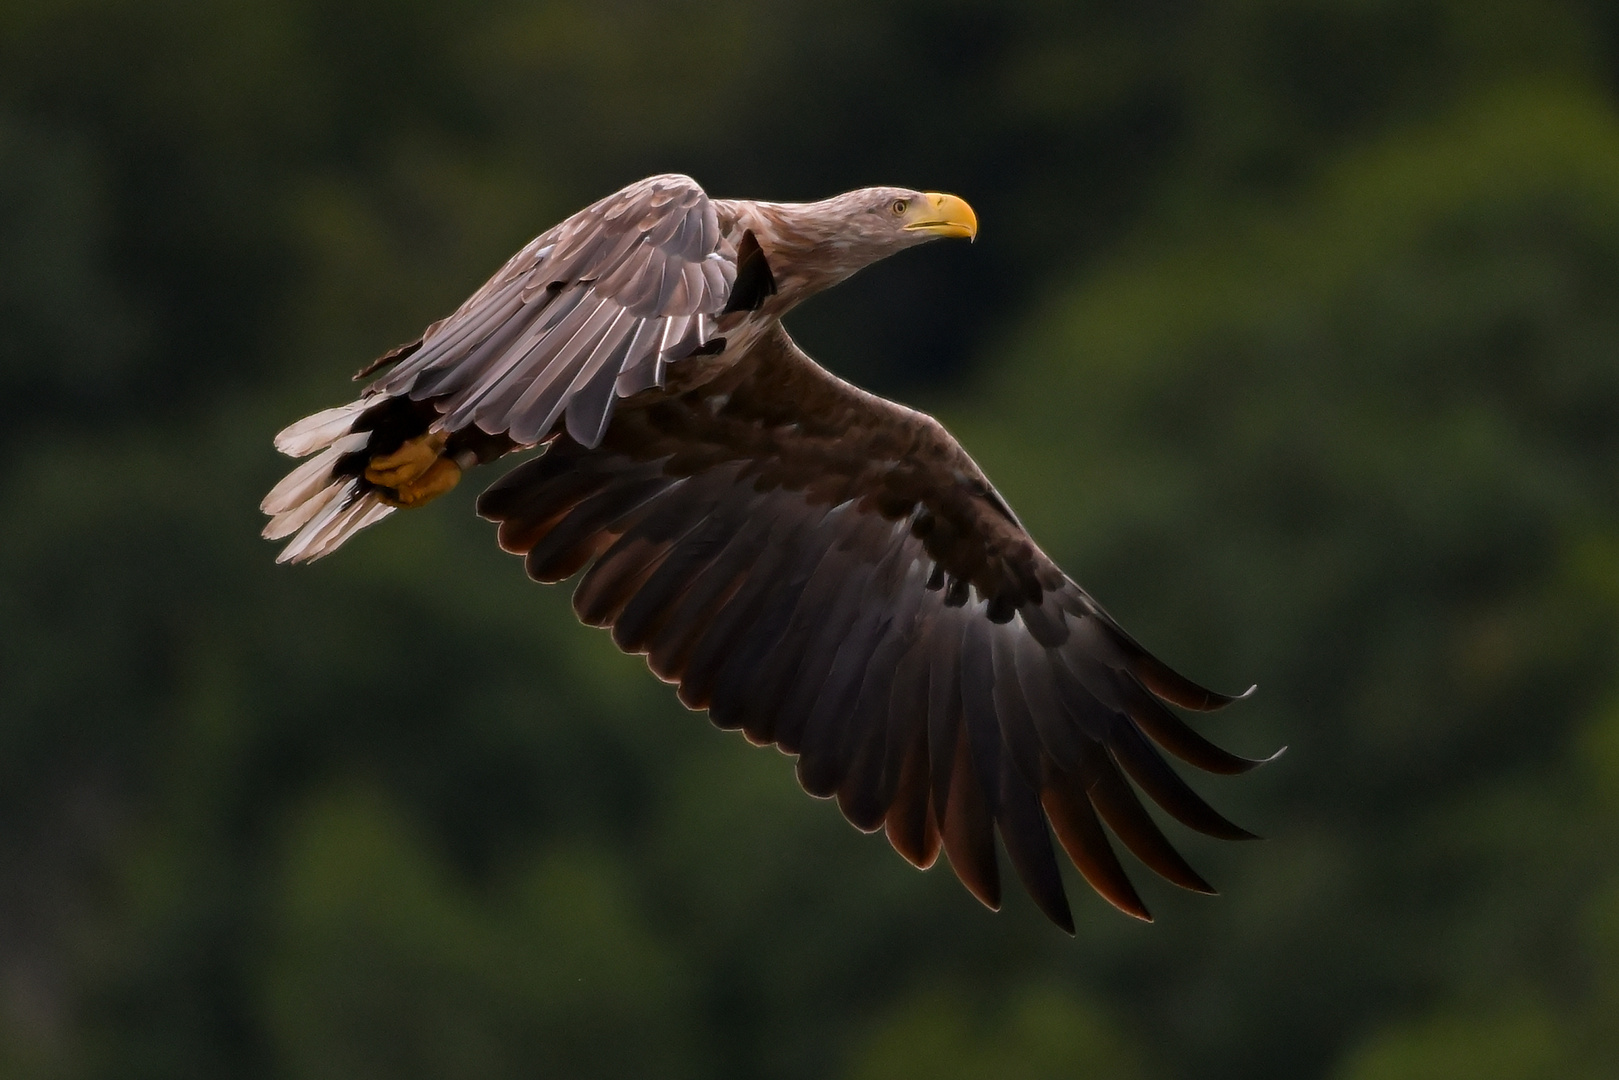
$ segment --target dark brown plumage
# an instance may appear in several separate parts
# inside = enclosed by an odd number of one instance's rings
[[[1208,807],[1161,757],[1160,748],[1203,770],[1232,774],[1257,764],[1214,747],[1165,705],[1207,711],[1233,700],[1190,683],[1143,649],[1039,549],[967,454],[934,419],[861,391],[821,369],[789,338],[778,317],[798,302],[889,253],[939,235],[972,236],[977,223],[959,198],[876,188],[804,205],[711,200],[687,177],[642,180],[536,238],[455,313],[361,374],[392,364],[353,404],[302,420],[277,437],[284,452],[316,455],[265,498],[271,538],[291,537],[282,560],[316,559],[397,506],[414,506],[449,488],[464,468],[539,443],[546,449],[485,491],[478,508],[537,581],[559,582],[585,569],[573,599],[581,620],[604,628],[719,725],[797,755],[799,781],[865,831],[883,828],[901,855],[925,868],[942,847],[964,885],[991,908],[1001,899],[994,835],[1041,910],[1065,930],[1074,928],[1050,834],[1099,893],[1126,912],[1148,918],[1102,827],[1165,879],[1192,890],[1212,891],[1172,847],[1137,798],[1137,787],[1188,828],[1231,840],[1249,836]]]

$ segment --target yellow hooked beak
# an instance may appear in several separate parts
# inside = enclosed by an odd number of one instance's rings
[[[911,209],[915,219],[904,226],[906,231],[926,231],[940,236],[973,239],[977,234],[977,220],[974,211],[964,200],[954,195],[930,192],[924,194],[919,202]]]

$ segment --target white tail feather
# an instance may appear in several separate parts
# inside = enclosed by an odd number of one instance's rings
[[[317,412],[290,425],[277,434],[273,443],[278,451],[291,457],[303,457],[332,443],[348,433],[353,421],[371,404],[366,398],[345,405]]]
[[[318,547],[312,547],[304,556],[305,561],[320,558],[334,551],[356,533],[383,519],[395,511],[395,507],[385,504],[373,493],[369,493],[354,504],[329,526]]]
[[[282,539],[298,531],[339,496],[345,485],[342,481],[332,482],[300,503],[274,515],[261,534],[264,538],[272,540]]]
[[[288,426],[276,436],[275,447],[293,458],[316,454],[291,471],[265,496],[260,508],[272,517],[263,530],[263,537],[273,540],[293,537],[276,559],[279,563],[311,561],[330,553],[355,533],[387,516],[393,510],[373,491],[361,492],[359,478],[333,475],[332,470],[345,455],[365,448],[372,434],[368,431],[350,432],[355,421],[376,399],[364,399],[317,413]]]
[[[320,558],[334,551],[357,532],[393,512],[394,508],[382,502],[374,492],[365,494],[343,508],[312,536],[309,546],[299,555],[299,561],[309,561]]]
[[[277,558],[278,563],[312,561],[332,552],[358,531],[388,515],[394,509],[382,502],[375,492],[357,493],[358,481],[349,480],[334,486],[336,493],[299,531]]]
[[[321,453],[293,470],[276,485],[261,502],[261,512],[274,515],[290,510],[304,503],[331,480],[331,469],[344,454],[363,448],[369,439],[369,433],[362,432],[340,437]]]

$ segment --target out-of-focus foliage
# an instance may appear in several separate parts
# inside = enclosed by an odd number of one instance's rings
[[[1106,1016],[1068,993],[1035,984],[1018,990],[1014,997],[989,1009],[968,1007],[958,996],[945,990],[926,991],[905,999],[881,1021],[869,1045],[855,1054],[851,1080],[967,1080],[988,1075],[1010,1080],[1061,1080],[1079,1073],[1105,1080],[1132,1080],[1144,1076],[1138,1058]]]
[[[0,385],[13,409],[0,448],[0,1077],[1051,1077],[1393,1080],[1610,1076],[1619,1065],[1619,393],[1619,19],[1595,4],[1265,0],[1217,3],[605,3],[34,0],[0,13]],[[1160,923],[1135,925],[1076,887],[1081,931],[1069,942],[1018,898],[992,917],[940,871],[921,876],[795,789],[787,762],[712,731],[603,636],[575,626],[564,590],[531,587],[470,512],[477,483],[306,568],[275,568],[255,505],[279,471],[268,436],[302,412],[343,400],[346,373],[440,315],[531,234],[625,181],[660,170],[688,170],[717,194],[800,199],[884,181],[961,191],[985,223],[977,245],[936,245],[872,269],[789,320],[811,350],[843,373],[940,410],[1053,554],[1151,647],[1198,679],[1262,692],[1210,722],[1223,743],[1288,755],[1246,780],[1203,785],[1268,844],[1186,843],[1227,894],[1211,902],[1142,880]]]

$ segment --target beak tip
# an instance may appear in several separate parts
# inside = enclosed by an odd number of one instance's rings
[[[928,193],[927,197],[937,216],[933,221],[908,227],[923,228],[938,235],[947,237],[966,238],[971,242],[976,240],[978,225],[976,214],[965,200],[955,195],[944,193]]]

